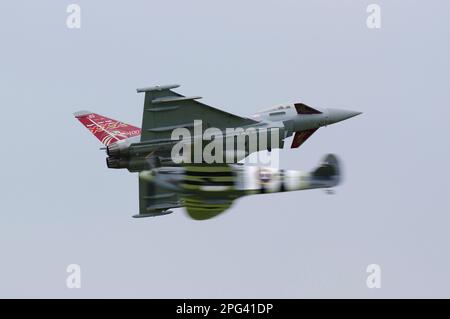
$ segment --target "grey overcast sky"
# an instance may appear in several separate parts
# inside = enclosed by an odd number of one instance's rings
[[[82,1],[73,1],[81,6],[81,29],[66,28],[66,8],[72,1],[0,1],[0,103],[3,133],[1,138],[0,297],[160,297],[202,298],[233,297],[264,298],[357,297],[363,298],[400,297],[450,297],[449,166],[450,109],[449,60],[450,2],[445,0],[417,1],[346,0],[272,1]],[[310,170],[326,152],[338,153],[344,165],[344,181],[332,197],[319,190],[240,198],[230,210],[216,219],[200,222],[190,220],[182,210],[158,219],[131,219],[138,209],[137,175],[118,170],[107,170],[99,142],[71,116],[73,111],[87,109],[140,126],[144,96],[134,91],[138,87],[179,82],[183,94],[204,96],[203,102],[243,116],[282,102],[303,102],[312,106],[346,108],[365,112],[361,116],[320,130],[299,149],[281,151],[281,167]],[[66,266],[73,263],[81,265],[81,289],[66,288]],[[381,6],[381,29],[368,29],[366,7],[373,2]],[[381,289],[369,289],[366,285],[368,264],[381,265]]]

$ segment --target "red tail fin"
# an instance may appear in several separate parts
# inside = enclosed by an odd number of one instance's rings
[[[116,120],[111,119],[89,111],[80,111],[73,114],[86,128],[90,130],[93,135],[105,145],[107,146],[117,141],[139,135],[141,134],[141,129],[137,127],[130,125],[124,123]]]

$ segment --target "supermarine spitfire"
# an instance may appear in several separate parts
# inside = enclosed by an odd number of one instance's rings
[[[138,93],[145,93],[144,106],[141,128],[108,118],[89,111],[80,111],[73,114],[87,128],[106,146],[107,166],[116,169],[125,168],[132,172],[139,172],[139,214],[132,217],[148,217],[164,215],[172,212],[172,208],[185,207],[190,217],[199,220],[212,218],[229,208],[235,199],[248,195],[318,188],[328,189],[337,185],[340,179],[339,163],[334,155],[327,155],[318,167],[310,173],[298,171],[282,170],[264,166],[242,165],[241,161],[256,152],[278,148],[283,148],[285,139],[294,135],[291,148],[298,148],[320,127],[336,123],[358,115],[360,112],[336,109],[323,109],[313,108],[301,103],[285,104],[257,113],[250,117],[241,117],[215,108],[199,102],[197,96],[187,97],[173,91],[179,85],[168,85],[137,89]]]

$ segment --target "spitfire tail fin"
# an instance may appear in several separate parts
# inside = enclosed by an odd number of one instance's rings
[[[79,111],[74,113],[75,118],[76,118],[101,142],[106,146],[121,140],[136,136],[141,134],[141,129],[137,127],[97,114],[89,111]]]
[[[329,187],[333,187],[339,184],[341,180],[341,171],[338,159],[337,159],[336,155],[332,154],[328,154],[322,161],[319,167],[316,168],[311,174],[311,183],[317,187],[323,187],[327,188]]]

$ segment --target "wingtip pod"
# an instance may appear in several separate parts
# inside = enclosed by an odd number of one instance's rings
[[[332,154],[327,154],[324,158],[320,164],[319,167],[314,170],[311,174],[311,183],[316,187],[326,188],[333,187],[337,185],[341,182],[341,170],[339,161],[336,155]]]
[[[135,218],[139,218],[154,217],[165,215],[173,213],[173,210],[168,209],[166,210],[161,210],[149,211],[148,213],[140,214],[136,214],[131,217]]]
[[[73,113],[74,117],[79,118],[79,117],[83,117],[94,113],[88,110],[79,110],[81,111],[77,111]]]
[[[160,91],[172,89],[178,88],[181,85],[177,84],[171,84],[169,85],[160,85],[149,87],[140,88],[136,89],[137,93],[148,92],[156,91]]]

